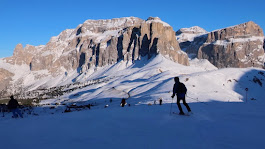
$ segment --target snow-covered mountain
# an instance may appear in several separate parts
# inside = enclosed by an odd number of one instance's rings
[[[218,67],[224,66],[243,67],[253,66],[261,67],[264,59],[264,51],[259,41],[259,36],[263,35],[262,29],[254,23],[250,22],[233,27],[208,33],[203,29],[199,27],[186,28],[178,30],[177,42],[175,33],[170,25],[155,17],[150,17],[146,20],[134,17],[127,17],[107,20],[87,20],[82,24],[78,25],[76,29],[68,29],[64,31],[57,36],[52,38],[46,45],[34,46],[28,45],[24,48],[20,43],[16,47],[12,57],[0,59],[0,68],[1,96],[7,96],[11,94],[22,95],[36,93],[40,94],[40,90],[46,90],[51,91],[51,88],[60,88],[60,92],[66,86],[76,83],[82,83],[88,85],[92,78],[99,80],[97,75],[102,70],[113,67],[120,63],[125,63],[127,67],[131,67],[134,63],[146,58],[149,59],[157,55],[161,55],[172,61],[185,65],[189,65],[188,57],[186,53],[180,49],[184,43],[188,42],[187,52],[192,53],[195,51],[199,58],[206,58],[213,64]],[[234,60],[231,56],[238,58]]]
[[[18,44],[15,49],[12,57],[1,59],[0,72],[2,87],[1,86],[2,95],[8,95],[6,94],[21,92],[38,88],[49,88],[57,85],[61,82],[71,78],[73,80],[78,81],[76,77],[84,73],[88,76],[99,68],[114,64],[119,61],[123,61],[131,63],[146,56],[150,58],[155,55],[161,54],[172,60],[181,64],[188,65],[188,58],[186,53],[181,51],[175,37],[175,33],[171,26],[156,17],[150,17],[146,20],[134,17],[128,17],[124,18],[121,18],[105,20],[87,20],[82,24],[78,25],[76,29],[68,29],[64,31],[57,36],[52,38],[46,45],[36,46],[27,45],[24,49],[21,44]],[[41,80],[51,80],[46,82]]]

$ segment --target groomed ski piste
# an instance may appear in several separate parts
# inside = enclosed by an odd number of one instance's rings
[[[16,149],[20,148],[33,149],[53,149],[57,148],[70,149],[74,148],[78,149],[87,148],[100,149],[113,148],[117,149],[121,148],[132,149],[160,149],[164,148],[171,149],[225,149],[223,148],[236,149],[265,148],[264,142],[265,132],[265,100],[264,96],[265,88],[265,70],[256,68],[230,68],[218,69],[205,60],[194,60],[190,61],[190,66],[184,66],[173,62],[160,55],[148,60],[143,59],[132,64],[129,64],[122,61],[114,65],[102,68],[89,76],[79,76],[79,80],[83,81],[91,79],[106,78],[112,78],[107,81],[76,90],[70,93],[54,99],[45,100],[40,103],[40,107],[34,108],[33,112],[37,115],[24,114],[24,118],[11,118],[11,113],[7,113],[5,116],[0,118],[0,123],[1,133],[0,138],[1,142],[0,149]],[[171,94],[175,76],[180,76],[180,81],[185,84],[188,90],[186,99],[193,112],[191,116],[182,116],[170,113],[170,109],[173,112],[179,112],[176,103],[176,96],[172,101]],[[65,105],[72,104],[80,105],[88,104],[92,104],[91,110],[87,108],[79,111],[75,110],[71,112],[64,113]],[[126,98],[127,105],[124,107],[120,107],[121,98]],[[162,99],[162,105],[159,105],[159,99]],[[187,111],[182,103],[182,107],[186,113]],[[244,90],[248,87],[248,91]]]

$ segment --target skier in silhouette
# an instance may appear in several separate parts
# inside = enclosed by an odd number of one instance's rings
[[[3,115],[1,116],[4,117],[5,117],[5,112],[7,111],[7,107],[6,104],[0,104],[0,113],[1,111]]]
[[[180,113],[178,114],[183,115],[184,115],[184,113],[180,104],[181,99],[182,100],[184,105],[185,105],[189,113],[192,113],[190,108],[186,102],[185,97],[187,90],[187,89],[184,84],[179,81],[179,77],[175,77],[174,79],[175,83],[173,87],[173,95],[170,97],[174,98],[175,94],[177,94],[177,103]]]
[[[15,98],[14,100],[14,96],[12,95],[11,94],[10,99],[7,106],[9,107],[7,108],[11,110],[13,114],[13,118],[17,118],[18,116],[19,115],[22,119],[23,117],[23,116],[18,108],[19,106],[18,102]]]
[[[125,98],[122,98],[122,100],[120,104],[121,107],[124,107],[126,105],[126,101]]]

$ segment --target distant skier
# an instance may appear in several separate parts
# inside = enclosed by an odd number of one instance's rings
[[[13,118],[17,118],[18,116],[19,115],[22,119],[23,117],[23,116],[18,108],[19,106],[18,102],[15,98],[14,100],[14,96],[12,94],[10,97],[10,101],[9,101],[7,106],[9,107],[7,108],[11,110],[13,114]]]
[[[2,113],[3,114],[2,117],[5,117],[5,113],[7,109],[7,108],[6,104],[0,104],[0,110]]]
[[[120,104],[120,106],[124,107],[126,105],[126,101],[125,98],[122,98],[122,100]]]
[[[159,105],[162,105],[162,98],[160,98],[159,101]]]
[[[191,109],[190,108],[186,102],[185,97],[187,90],[187,89],[184,84],[179,81],[179,77],[175,77],[174,79],[175,83],[173,87],[173,95],[170,97],[174,98],[175,94],[177,94],[177,103],[180,113],[178,114],[183,115],[184,115],[184,113],[180,104],[181,99],[182,100],[184,105],[185,105],[189,113],[191,113]]]

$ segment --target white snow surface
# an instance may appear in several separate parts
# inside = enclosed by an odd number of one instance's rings
[[[110,78],[105,82],[85,87],[64,95],[55,99],[46,100],[41,102],[43,106],[33,109],[38,116],[24,114],[24,118],[12,119],[11,113],[7,113],[4,117],[0,117],[1,137],[0,135],[1,147],[10,149],[23,148],[31,149],[36,148],[41,149],[48,148],[52,149],[59,148],[95,148],[99,149],[112,148],[124,148],[133,149],[137,148],[150,149],[159,149],[163,148],[172,149],[178,148],[193,149],[205,149],[212,148],[216,149],[231,148],[236,149],[265,148],[263,141],[265,134],[265,108],[264,94],[265,88],[265,70],[256,68],[232,68],[218,69],[205,60],[199,60],[195,59],[190,62],[191,66],[184,66],[173,62],[159,55],[149,60],[143,59],[132,64],[121,61],[117,64],[99,68],[97,71],[84,74],[78,76],[77,81],[85,81],[102,78]],[[170,110],[178,112],[176,104],[176,96],[172,101],[171,94],[175,76],[180,76],[180,81],[185,84],[188,89],[186,100],[194,114],[190,116],[182,116],[170,114]],[[95,105],[88,109],[66,113],[62,113],[65,109],[64,104],[71,104],[73,103],[78,105],[91,103]],[[64,78],[64,83],[62,78],[57,78],[57,85],[65,83],[74,78],[77,74],[73,73],[68,74],[68,78]],[[129,98],[125,101],[131,106],[119,107],[121,98]],[[253,80],[255,77],[259,79],[262,85],[257,84]],[[158,105],[159,98],[163,98],[163,105]],[[182,104],[183,112],[187,112],[186,107]],[[56,107],[54,103],[62,103]],[[249,88],[248,93],[244,89]],[[50,109],[51,105],[55,108]]]

